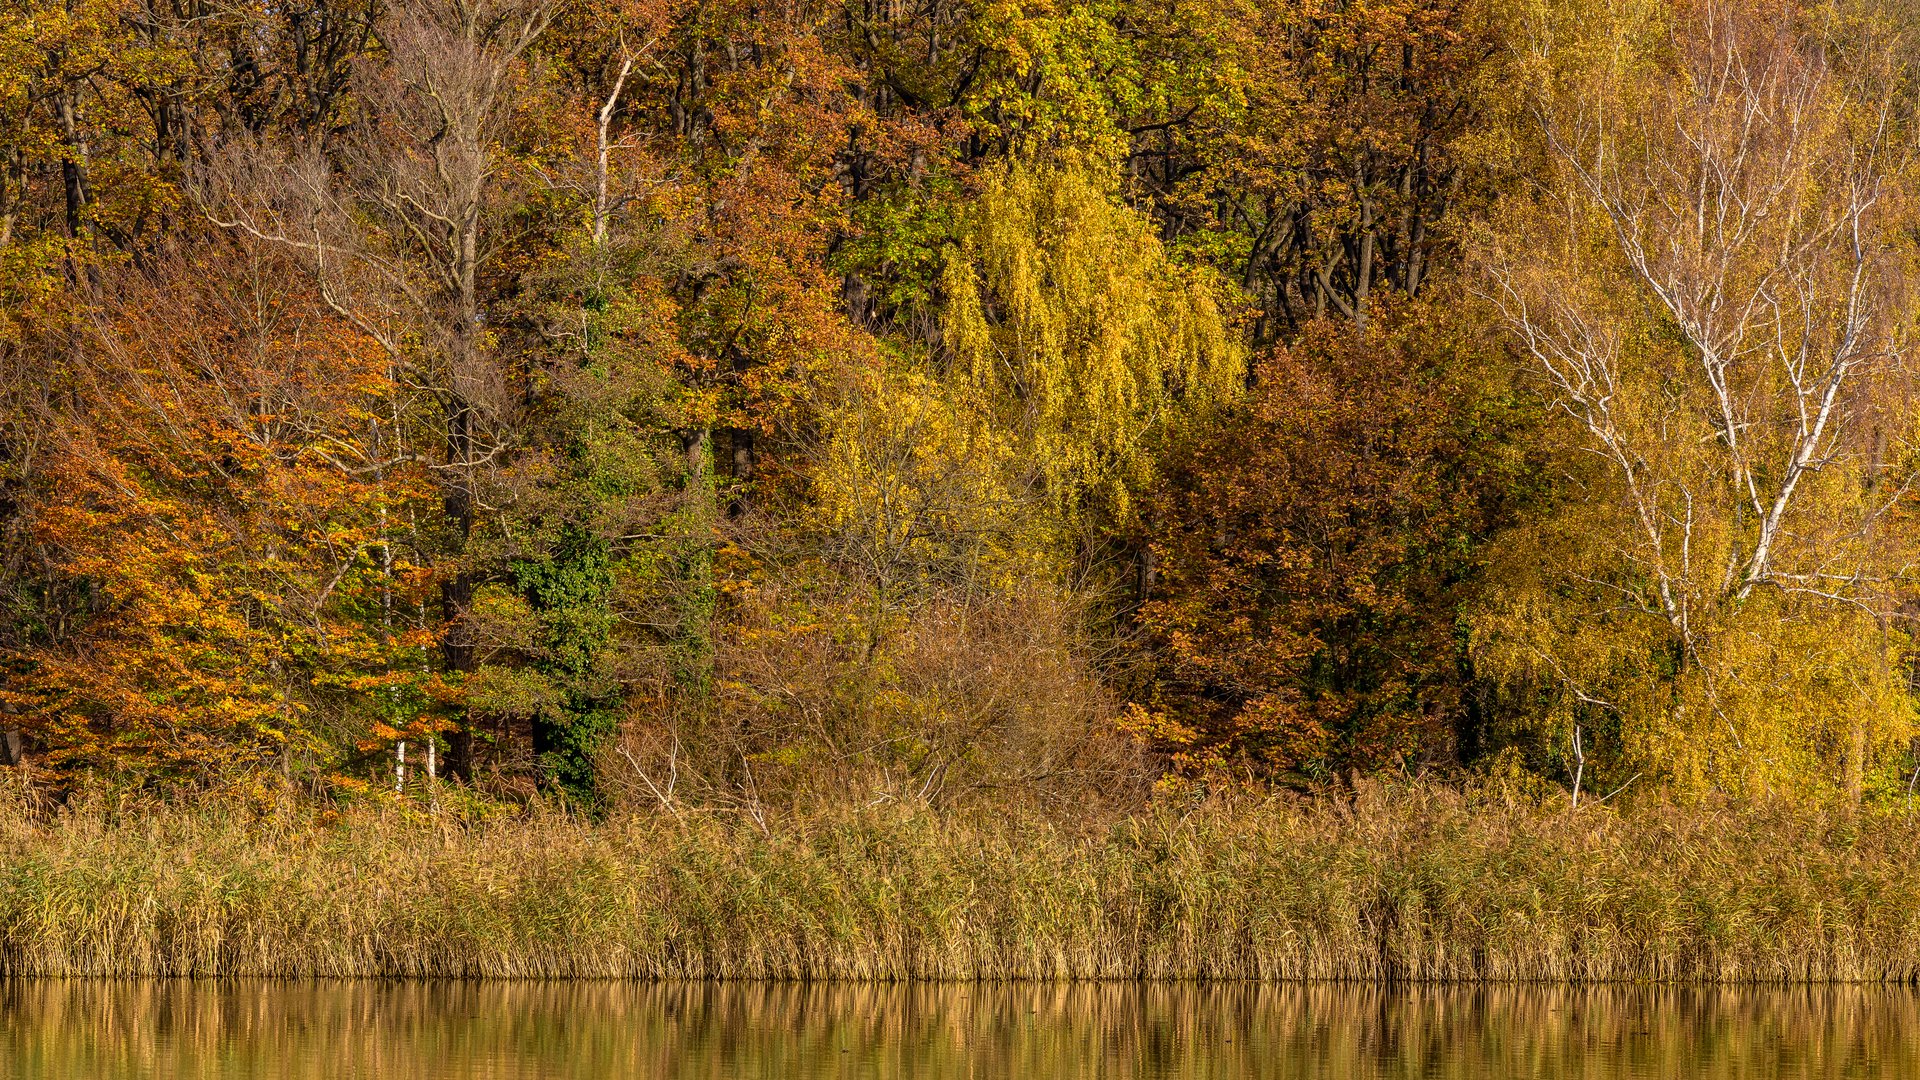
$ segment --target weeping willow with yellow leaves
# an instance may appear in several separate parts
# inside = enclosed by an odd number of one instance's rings
[[[1086,168],[1062,164],[1022,163],[994,170],[964,216],[961,240],[946,253],[945,356],[898,354],[856,377],[833,415],[812,490],[843,557],[885,587],[926,578],[991,590],[1059,571],[1087,514],[1123,524],[1133,512],[1133,496],[1151,479],[1154,448],[1170,429],[1199,409],[1235,394],[1244,381],[1244,355],[1206,277],[1171,262],[1147,220]]]
[[[994,172],[970,211],[963,240],[948,258],[943,281],[948,300],[944,330],[951,357],[945,380],[947,390],[1012,440],[1030,481],[1063,511],[1100,511],[1124,522],[1133,512],[1133,496],[1151,476],[1151,449],[1184,414],[1233,395],[1244,383],[1245,357],[1216,300],[1216,286],[1198,271],[1173,265],[1144,216],[1120,202],[1111,183],[1078,166],[1019,163]]]

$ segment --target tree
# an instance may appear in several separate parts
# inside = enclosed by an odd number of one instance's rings
[[[1452,229],[1473,210],[1502,154],[1475,130],[1498,112],[1503,23],[1495,6],[1466,0],[1394,0],[1385,4],[1324,0],[1294,5],[1224,5],[1197,36],[1175,19],[1153,43],[1170,62],[1197,40],[1215,42],[1210,68],[1231,73],[1212,94],[1160,100],[1146,94],[1123,122],[1134,135],[1131,160],[1139,184],[1151,197],[1171,242],[1212,262],[1239,284],[1260,313],[1252,335],[1261,344],[1289,337],[1314,318],[1338,315],[1363,324],[1377,291],[1417,294],[1453,251]]]
[[[966,215],[961,242],[949,255],[944,275],[949,383],[973,402],[991,426],[1013,438],[1024,482],[1063,509],[1107,514],[1113,523],[1130,520],[1133,495],[1149,480],[1155,441],[1188,411],[1231,397],[1244,382],[1244,358],[1207,276],[1173,265],[1141,216],[1120,203],[1086,167],[1072,164],[1016,163],[989,175],[977,200]]]
[[[1534,107],[1554,156],[1539,199],[1513,202],[1487,256],[1488,290],[1591,464],[1581,478],[1608,507],[1578,535],[1529,537],[1547,552],[1578,545],[1544,595],[1522,588],[1480,631],[1488,660],[1517,684],[1539,685],[1560,725],[1604,730],[1622,768],[1652,769],[1693,785],[1819,787],[1822,761],[1841,760],[1840,788],[1858,800],[1877,749],[1905,737],[1909,710],[1896,686],[1898,581],[1914,550],[1903,508],[1915,479],[1904,319],[1911,255],[1904,193],[1912,124],[1897,102],[1893,59],[1875,31],[1791,7],[1752,9],[1703,5],[1635,15],[1582,32],[1560,23],[1531,61],[1547,90]],[[1782,697],[1769,688],[1793,664],[1820,693]],[[1586,636],[1603,624],[1616,625],[1619,645],[1600,649]]]
[[[1459,607],[1474,596],[1485,544],[1511,517],[1523,494],[1525,410],[1505,388],[1468,314],[1451,320],[1437,304],[1382,316],[1362,331],[1327,319],[1311,325],[1295,345],[1276,349],[1259,365],[1253,399],[1194,430],[1178,445],[1148,506],[1157,579],[1135,618],[1148,651],[1144,685],[1127,723],[1189,775],[1312,783],[1345,771],[1458,760],[1475,742],[1470,679],[1457,626]]]
[[[44,598],[37,620],[8,650],[5,701],[53,767],[214,786],[242,783],[264,769],[310,776],[334,764],[374,720],[341,694],[341,682],[404,645],[384,635],[379,615],[385,581],[408,570],[385,559],[379,524],[388,508],[408,501],[421,477],[411,470],[378,470],[368,424],[394,393],[377,348],[330,313],[275,260],[225,245],[199,250],[191,266],[175,257],[103,275],[98,306],[42,407],[40,460],[20,511],[60,593]]]
[[[376,28],[385,52],[377,65],[363,66],[357,86],[362,116],[333,147],[311,140],[280,145],[240,139],[206,177],[206,196],[215,221],[301,255],[329,306],[386,349],[398,380],[419,387],[438,408],[442,460],[434,472],[442,490],[442,528],[432,544],[441,550],[441,665],[457,677],[474,669],[473,642],[464,624],[478,578],[464,551],[473,536],[484,474],[509,450],[512,402],[487,323],[484,275],[503,244],[502,218],[513,209],[503,190],[504,142],[515,111],[513,93],[521,60],[552,17],[544,0],[424,0],[394,8]],[[448,766],[457,775],[472,767],[471,732],[462,727],[452,733]]]

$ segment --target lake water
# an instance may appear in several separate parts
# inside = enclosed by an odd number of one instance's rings
[[[892,987],[837,985],[78,982],[35,980],[0,984],[0,1076],[40,1080],[382,1078],[872,1078],[1343,1078],[1631,1078],[1920,1077],[1920,996],[1906,990],[1835,988],[1797,990],[1513,987],[1388,989],[1354,986],[1021,985]]]

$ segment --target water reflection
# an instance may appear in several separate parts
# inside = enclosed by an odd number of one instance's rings
[[[0,1075],[38,1080],[378,1077],[575,1078],[796,1078],[1123,1077],[1214,1078],[1687,1078],[1920,1076],[1920,997],[1907,990],[1832,988],[1798,990],[1510,987],[1389,989],[1347,986],[955,986],[309,983],[36,982],[0,983]]]

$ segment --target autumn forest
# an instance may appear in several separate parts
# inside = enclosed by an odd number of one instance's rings
[[[1920,12],[1879,0],[1745,4],[1690,0],[292,0],[13,0],[0,27],[0,756],[44,805],[98,791],[320,805],[543,805],[582,818],[709,813],[765,824],[782,807],[892,804],[1072,817],[1231,797],[1316,797],[1379,781],[1502,790],[1567,806],[1611,798],[1910,808],[1919,771],[1913,624],[1920,607],[1920,243]]]

